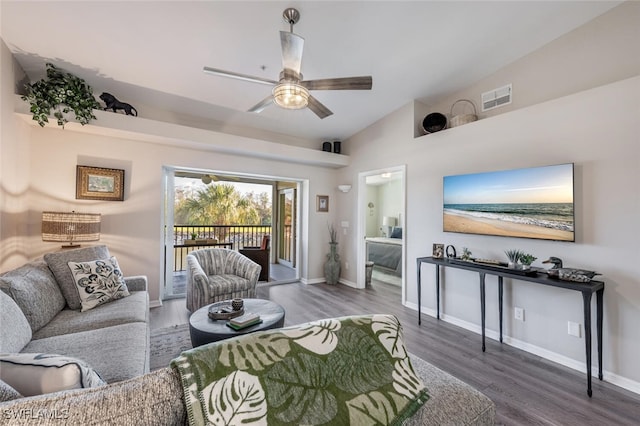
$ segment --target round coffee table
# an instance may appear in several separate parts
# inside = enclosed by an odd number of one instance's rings
[[[240,330],[235,330],[227,325],[228,320],[213,320],[208,317],[208,311],[210,304],[199,309],[190,316],[189,321],[189,326],[191,341],[194,348],[205,344],[230,338],[240,335],[262,330],[281,328],[284,324],[285,311],[281,306],[269,300],[257,299],[243,299],[245,313],[255,313],[259,314],[262,322]]]

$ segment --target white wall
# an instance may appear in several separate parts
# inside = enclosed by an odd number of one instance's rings
[[[25,218],[31,258],[56,248],[55,244],[41,242],[39,226],[43,210],[77,211],[103,213],[101,243],[106,244],[117,257],[126,275],[146,274],[150,282],[150,299],[158,300],[163,254],[161,220],[163,199],[162,186],[162,167],[166,165],[251,173],[295,179],[308,179],[311,198],[315,204],[315,194],[334,194],[336,184],[331,169],[216,153],[130,140],[78,133],[49,126],[43,129],[34,127],[29,141],[31,154],[30,199],[30,210]],[[75,200],[75,169],[77,164],[125,169],[125,202]],[[301,262],[303,278],[311,281],[323,279],[324,242],[329,240],[325,225],[334,216],[330,213],[316,213],[314,205],[309,214],[308,239],[318,243],[310,245],[302,234],[303,258],[308,252],[309,264]],[[305,214],[310,211],[306,205]]]
[[[23,237],[27,234],[26,228],[21,218],[28,208],[29,176],[29,158],[30,152],[28,143],[29,127],[13,115],[16,86],[16,82],[23,78],[24,73],[12,56],[5,43],[0,39],[0,190],[0,271],[18,266],[29,258],[29,247]]]
[[[640,233],[640,196],[637,187],[640,182],[640,76],[415,139],[413,137],[413,111],[410,104],[349,140],[352,165],[341,171],[343,180],[356,176],[360,171],[407,163],[407,213],[405,235],[407,247],[407,303],[415,307],[417,294],[413,259],[431,254],[431,244],[436,242],[469,247],[477,257],[502,259],[505,248],[520,248],[532,253],[541,260],[551,256],[563,257],[566,265],[598,270],[606,283],[604,315],[604,364],[607,379],[640,391],[640,365],[636,362],[640,349],[640,331],[635,325],[640,319],[640,277],[636,268],[640,255],[637,237]],[[556,164],[575,162],[576,192],[576,243],[570,243],[447,233],[442,233],[442,176],[457,174]],[[584,364],[584,340],[567,335],[567,320],[584,324],[580,293],[515,281],[506,285],[505,302],[505,334],[513,339],[512,343],[575,367]],[[477,331],[480,317],[478,274],[453,269],[446,271],[443,304],[443,311],[448,319]],[[497,280],[488,278],[487,325],[489,330],[498,331]],[[435,281],[432,267],[423,266],[423,307],[435,311]],[[354,188],[352,197],[340,206],[339,220],[351,220],[358,188]],[[355,259],[355,237],[351,234],[351,239],[345,242],[346,262]],[[525,309],[525,322],[512,321],[514,305]],[[355,270],[348,271],[346,279],[355,280]]]

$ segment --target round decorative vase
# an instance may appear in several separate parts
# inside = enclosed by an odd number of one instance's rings
[[[327,260],[324,265],[324,270],[326,282],[328,284],[337,284],[340,274],[340,259],[337,250],[338,243],[330,243],[330,253],[327,254]]]
[[[238,311],[242,309],[243,309],[243,299],[239,298],[236,298],[232,300],[231,304],[234,311]]]

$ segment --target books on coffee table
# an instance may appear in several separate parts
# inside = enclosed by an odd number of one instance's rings
[[[262,322],[259,314],[253,313],[245,313],[245,314],[235,318],[230,319],[227,325],[232,328],[236,330],[243,329]]]

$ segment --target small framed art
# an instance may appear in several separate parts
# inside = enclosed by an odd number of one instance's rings
[[[325,195],[317,195],[317,209],[316,207],[317,212],[328,212],[329,210],[329,196]]]
[[[436,258],[443,258],[444,254],[444,244],[436,243],[435,243],[433,245],[433,257]]]
[[[76,199],[100,200],[111,201],[123,201],[124,197],[124,170],[83,166],[78,165],[76,177]]]

